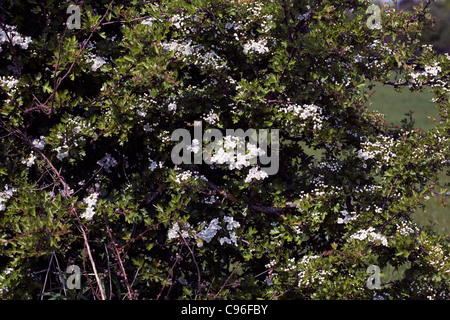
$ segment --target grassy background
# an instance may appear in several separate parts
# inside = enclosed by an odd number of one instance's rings
[[[437,115],[437,109],[431,101],[433,95],[427,90],[420,92],[410,92],[407,87],[398,92],[391,86],[379,84],[374,88],[375,92],[371,98],[372,104],[367,105],[370,110],[375,110],[386,115],[386,120],[388,124],[399,125],[409,112],[413,110],[413,118],[415,121],[415,127],[426,129],[432,128],[434,125],[428,117],[430,115]],[[440,200],[431,195],[429,200],[427,200],[425,210],[418,209],[413,216],[418,224],[424,226],[432,226],[435,231],[441,234],[450,235],[450,204],[444,207]],[[444,171],[439,177],[442,184],[446,183],[450,185],[450,177]],[[450,203],[450,196],[441,196],[444,201]]]

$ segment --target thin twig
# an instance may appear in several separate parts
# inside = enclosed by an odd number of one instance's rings
[[[106,229],[107,233],[108,233],[111,240],[112,247],[119,263],[124,282],[126,286],[129,298],[129,300],[133,300],[134,299],[132,294],[131,285],[129,284],[127,276],[119,251],[113,237],[112,236],[111,230],[107,224]]]
[[[167,276],[163,286],[158,294],[156,298],[156,300],[159,300],[160,297],[165,288],[171,274],[173,275],[173,271],[176,265],[181,259],[181,246],[180,249],[176,257],[175,261],[170,270],[168,276]]]
[[[41,299],[42,301],[44,296],[43,296],[45,289],[48,277],[48,276],[51,266],[53,259],[53,257],[55,253],[53,252],[50,259],[49,266],[48,266],[44,282],[43,287],[41,293]]]
[[[104,244],[106,253],[107,261],[108,272],[109,278],[110,292],[109,297],[110,301],[112,297],[112,285],[111,272],[109,259],[109,255],[106,244]]]
[[[79,228],[82,234],[88,255],[90,261],[92,266],[94,275],[99,288],[100,294],[102,300],[106,300],[105,294],[103,289],[102,284],[98,275],[96,267],[90,248],[88,241],[87,235],[83,225],[77,213],[75,208],[72,208],[72,213],[74,214],[77,219],[79,223]]]
[[[193,250],[190,247],[185,238],[181,235],[180,235],[185,244],[190,252],[192,256],[193,260],[194,263],[197,270],[198,280],[198,288],[197,293],[199,296],[201,289],[201,274],[200,269],[196,260],[195,257]]]
[[[225,287],[237,269],[241,264],[240,261],[235,267],[229,276],[224,283],[220,289],[213,298],[214,299],[218,298],[217,297]]]

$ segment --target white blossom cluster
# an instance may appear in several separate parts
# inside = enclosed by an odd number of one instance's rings
[[[153,24],[153,23],[156,19],[152,17],[148,17],[150,18],[143,19],[141,22],[142,25],[147,25],[151,27]]]
[[[298,284],[299,287],[305,286],[305,287],[309,286],[314,283],[320,284],[319,285],[325,281],[325,276],[330,275],[330,271],[322,270],[324,269],[320,269],[318,270],[312,270],[310,276],[307,278],[305,278],[306,272],[307,274],[306,270],[301,270],[298,274],[299,279]]]
[[[322,114],[322,109],[319,107],[313,104],[306,105],[306,104],[302,106],[297,104],[291,104],[284,108],[279,108],[279,112],[291,113],[295,116],[303,120],[311,119],[313,122],[313,130],[320,130],[322,127],[322,123],[323,119]],[[302,123],[301,126],[304,127],[306,126],[306,123]]]
[[[167,235],[169,240],[177,239],[180,235],[187,240],[188,238],[192,238],[196,239],[197,245],[202,248],[204,240],[209,243],[221,228],[219,224],[219,219],[214,217],[205,229],[206,223],[204,221],[199,223],[198,226],[202,228],[199,232],[195,232],[193,228],[192,229],[189,223],[183,224],[183,229],[180,229],[179,224],[175,222],[169,230]]]
[[[5,202],[12,197],[13,193],[16,191],[15,188],[11,188],[7,186],[9,185],[5,185],[5,191],[0,191],[0,211],[4,211],[6,209]]]
[[[299,280],[297,285],[300,287],[306,287],[312,285],[314,282],[319,284],[325,281],[325,276],[331,273],[325,270],[313,268],[311,266],[312,261],[320,257],[317,255],[304,255],[296,267],[300,269],[298,276]],[[308,274],[308,277],[305,276]]]
[[[435,62],[434,65],[426,66],[424,67],[424,71],[414,72],[410,73],[411,83],[420,85],[424,82],[427,81],[434,82],[436,77],[437,77],[442,70],[443,69],[439,66],[439,62]]]
[[[96,71],[106,63],[106,61],[101,57],[97,56],[91,52],[88,52],[87,55],[86,62],[88,63],[92,63],[91,68],[92,71]]]
[[[240,30],[248,30],[254,23],[258,23],[259,34],[268,34],[273,26],[271,23],[273,20],[273,16],[270,14],[262,14],[263,3],[259,2],[248,3],[243,3],[243,5],[248,4],[246,13],[242,20],[237,20],[229,21],[225,23],[225,31],[233,36],[236,41],[241,42],[245,40],[240,38],[244,36]]]
[[[245,179],[245,182],[248,183],[255,179],[258,180],[263,180],[268,177],[268,173],[262,170],[257,166],[250,169],[248,174]]]
[[[187,150],[192,152],[194,153],[198,153],[200,150],[200,143],[198,139],[193,139],[191,145],[190,144],[187,148]]]
[[[179,184],[184,181],[187,181],[193,179],[195,180],[200,179],[206,181],[207,181],[207,178],[205,176],[201,175],[196,171],[187,170],[185,171],[179,172],[177,173],[175,178],[174,181],[175,182]]]
[[[204,242],[209,243],[211,242],[213,238],[217,235],[218,231],[222,229],[219,218],[214,218],[208,223],[205,221],[199,222],[196,228],[191,227],[189,223],[183,224],[183,229],[181,229],[178,223],[174,223],[168,231],[167,235],[169,240],[177,239],[180,235],[186,239],[191,238],[195,239],[198,247],[202,247]],[[230,216],[225,216],[223,220],[226,224],[226,228],[229,232],[228,236],[221,237],[219,241],[222,246],[224,243],[237,245],[237,236],[234,230],[235,229],[240,227],[240,223],[236,221]]]
[[[210,159],[210,163],[219,165],[227,163],[228,165],[228,169],[232,170],[236,169],[240,170],[253,164],[256,162],[256,158],[265,154],[265,151],[253,144],[249,143],[246,144],[242,137],[228,135],[224,137],[222,141],[217,143],[222,143],[221,147],[217,149]],[[268,177],[268,173],[256,166],[251,168],[245,180],[248,183],[255,179],[258,180],[262,180]],[[199,150],[198,141],[193,141],[193,144],[187,148],[194,152]]]
[[[445,272],[449,273],[450,271],[448,268],[450,261],[449,257],[445,254],[441,246],[439,245],[433,245],[435,246],[431,246],[428,250],[429,264],[433,267],[441,272]]]
[[[180,228],[179,224],[175,222],[169,230],[168,233],[168,238],[169,240],[176,239],[181,235],[184,238],[189,238],[189,232],[186,230],[180,230]],[[188,228],[191,226],[187,223],[186,226]]]
[[[157,162],[153,160],[150,158],[148,158],[149,162],[149,166],[148,168],[152,171],[153,171],[157,168],[163,168],[163,166],[164,162],[162,161]]]
[[[178,41],[164,42],[160,44],[165,50],[174,52],[176,58],[178,58],[187,63],[192,63],[196,65],[202,69],[227,69],[227,61],[223,59],[212,49],[208,51],[202,45],[198,44],[196,45],[192,44],[192,39],[187,40],[182,42]]]
[[[240,227],[240,223],[238,221],[234,221],[233,217],[229,216],[225,216],[224,219],[224,220],[227,224],[227,230],[229,230],[229,238],[227,237],[223,237],[219,239],[220,244],[222,244],[224,243],[237,245],[237,237],[234,231],[233,230],[234,228],[238,228]]]
[[[327,169],[330,171],[335,172],[340,171],[342,168],[342,164],[340,164],[338,159],[328,159],[328,160],[320,162],[316,165],[316,168],[320,170]]]
[[[45,138],[44,136],[40,136],[40,138],[33,139],[32,143],[34,147],[40,150],[43,150],[45,146],[46,142],[45,143]]]
[[[340,212],[343,216],[343,218],[338,217],[337,222],[339,224],[348,224],[350,221],[355,220],[357,219],[359,215],[355,214],[357,213],[353,211],[349,213],[347,210],[343,210]]]
[[[246,54],[253,53],[264,54],[268,52],[269,52],[269,48],[267,46],[267,40],[265,39],[260,39],[259,41],[251,40],[248,42],[244,44],[244,47],[243,52]]]
[[[313,179],[317,186],[313,189],[308,192],[301,190],[298,196],[299,197],[299,201],[300,203],[304,201],[310,201],[314,199],[322,197],[326,195],[332,196],[334,195],[338,196],[342,190],[343,188],[340,186],[334,186],[332,185],[330,186],[326,184],[322,181],[318,181]]]
[[[22,159],[21,163],[27,165],[27,167],[31,167],[34,164],[37,157],[35,156],[33,151],[32,151],[29,156],[28,158],[24,159]]]
[[[408,223],[410,222],[403,220],[396,224],[397,230],[402,236],[406,236],[415,232],[416,231],[418,231],[417,227],[412,223]]]
[[[203,119],[204,120],[210,124],[214,124],[219,121],[219,117],[218,116],[215,112],[211,110]]]
[[[207,204],[214,204],[216,201],[216,197],[213,195],[210,196],[210,197],[204,200],[204,203]]]
[[[0,274],[0,284],[5,278],[5,277],[9,275],[13,270],[12,268],[6,268],[3,273],[4,274]],[[9,288],[6,286],[2,285],[2,287],[0,287],[0,294],[4,294],[5,292],[9,292]]]
[[[6,88],[12,93],[16,91],[17,89],[17,84],[20,81],[12,76],[1,76],[0,79],[0,87]],[[1,52],[1,48],[0,46],[0,50]]]
[[[433,300],[437,299],[441,300],[447,296],[445,292],[445,291],[440,288],[427,283],[419,283],[415,280],[410,283],[410,286],[411,290],[418,294],[427,294],[427,299],[429,300]],[[424,280],[428,280],[426,277]]]
[[[57,153],[56,157],[60,160],[61,160],[68,156],[69,154],[69,148],[67,144],[62,145],[64,146],[58,146],[58,147],[54,149]]]
[[[168,111],[176,111],[177,107],[177,104],[176,103],[172,101],[172,102],[169,103],[167,107],[168,109]]]
[[[110,167],[114,167],[117,166],[117,162],[115,158],[110,155],[112,154],[106,153],[104,157],[101,160],[97,161],[97,164],[101,166],[107,173],[111,172]]]
[[[244,167],[250,166],[256,159],[256,157],[264,155],[265,153],[262,149],[251,143],[247,143],[245,149],[245,141],[241,137],[228,135],[223,138],[223,140],[217,143],[222,145],[212,156],[210,160],[212,164],[229,164],[228,168],[231,170],[237,169],[240,170]],[[239,152],[244,150],[247,152]]]
[[[4,43],[9,42],[14,46],[18,46],[22,48],[23,49],[28,49],[28,46],[32,41],[31,37],[25,37],[19,34],[16,30],[16,26],[6,25],[4,25],[4,28],[0,28],[0,51],[1,53],[2,49],[1,45]]]
[[[203,229],[199,232],[198,231],[197,236],[208,243],[210,242],[221,228],[219,224],[219,218],[215,218],[210,221],[210,222],[207,227]],[[198,246],[202,246],[203,245],[201,241],[197,241]],[[207,223],[204,222],[200,223],[200,226],[205,226],[206,224]]]
[[[439,62],[435,62],[434,65],[435,66],[425,66],[425,74],[428,76],[436,77],[442,70],[443,69],[439,66]]]
[[[388,246],[388,242],[385,236],[375,232],[375,230],[372,226],[367,229],[359,230],[358,232],[350,236],[351,239],[356,239],[362,241],[366,239],[373,242],[380,241],[382,245],[387,246]]]
[[[95,192],[90,195],[87,197],[82,201],[88,205],[85,211],[81,216],[81,217],[91,221],[95,213],[95,207],[97,203],[99,193],[98,193]]]
[[[33,139],[32,143],[34,147],[40,150],[44,149],[45,145],[45,138],[44,136],[40,136],[40,139]],[[32,150],[28,158],[24,159],[22,159],[22,163],[27,165],[27,167],[31,167],[34,163],[37,158],[34,154],[34,150],[33,152]]]
[[[172,23],[175,28],[179,29],[183,28],[183,27],[186,23],[189,17],[184,15],[178,14],[174,14],[170,19]]]
[[[396,157],[396,154],[392,150],[396,149],[397,145],[393,138],[379,135],[377,137],[377,141],[373,142],[367,141],[361,143],[362,149],[358,150],[358,157],[364,160],[375,159],[379,160],[380,164],[389,164],[390,159]]]
[[[321,257],[318,255],[305,255],[298,261],[296,261],[295,258],[289,258],[286,262],[286,266],[278,270],[284,272],[294,272],[298,270],[298,281],[297,285],[300,287],[305,287],[309,286],[314,283],[320,284],[324,281],[326,276],[331,274],[332,272],[321,269],[317,269],[313,264],[316,259]],[[274,270],[276,266],[276,259],[273,259],[268,263],[264,266],[268,269]],[[278,273],[272,272],[272,277],[265,280],[268,285],[274,284],[273,283],[272,279],[278,275]]]
[[[171,141],[171,136],[169,131],[165,130],[161,130],[159,133],[158,137],[161,141],[162,143],[166,143],[170,141]]]

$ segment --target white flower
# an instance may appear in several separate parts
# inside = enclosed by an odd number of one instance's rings
[[[338,224],[348,224],[349,222],[349,221],[357,219],[358,215],[356,215],[356,212],[352,212],[352,214],[349,214],[347,210],[343,210],[342,212],[341,210],[341,215],[342,213],[344,217],[342,218],[338,218],[337,221]]]
[[[210,242],[217,233],[217,231],[221,229],[221,228],[218,223],[219,223],[219,219],[217,218],[215,218],[211,220],[207,228],[203,229],[199,232],[197,234],[198,236],[208,243]]]
[[[168,110],[171,111],[175,111],[177,108],[177,104],[175,102],[171,102],[168,106]]]
[[[95,192],[88,196],[89,197],[84,198],[83,202],[87,204],[88,206],[85,211],[81,216],[81,217],[91,221],[95,213],[95,210],[94,210],[97,203],[97,199],[99,194]]]
[[[150,17],[141,21],[141,24],[145,25],[152,26],[153,22],[154,21],[157,19]]]
[[[208,117],[203,118],[204,120],[210,124],[215,124],[219,119],[218,115],[212,111],[206,116]]]
[[[145,117],[147,115],[146,112],[139,110],[137,110],[137,114],[141,117]]]
[[[199,140],[197,139],[193,139],[191,145],[187,147],[187,150],[192,151],[194,153],[198,153],[200,151],[200,147]]]
[[[60,161],[69,155],[69,149],[67,145],[63,145],[61,148],[61,146],[54,149],[56,152],[57,150],[57,156],[56,156]]]
[[[251,52],[253,51],[258,53],[261,54],[267,53],[269,50],[269,48],[267,46],[267,41],[266,39],[262,39],[258,41],[252,40],[251,39],[248,43],[244,44],[244,48],[243,52],[246,54]]]
[[[234,157],[234,151],[233,153],[229,152],[227,152],[222,148],[220,148],[220,149],[216,151],[214,155],[212,156],[210,160],[212,163],[223,164],[229,162],[235,162],[233,161]]]
[[[30,155],[26,160],[24,159],[23,158],[22,163],[27,165],[27,167],[31,167],[34,164],[37,157],[34,155],[33,150],[30,154]]]
[[[178,238],[179,234],[178,235],[179,228],[178,224],[174,224],[171,229],[170,228],[167,235],[169,240]]]
[[[5,202],[12,197],[13,193],[13,192],[17,191],[13,188],[9,188],[8,185],[5,185],[5,191],[1,192],[0,190],[0,211],[2,211],[6,209]]]
[[[42,150],[43,149],[45,145],[45,141],[43,136],[41,136],[40,139],[34,139],[32,142],[33,146],[37,148],[38,149]]]
[[[188,180],[192,175],[192,172],[188,170],[186,171],[185,171],[181,173],[177,174],[176,179],[175,181],[179,183],[182,181]]]
[[[279,112],[291,113],[295,116],[303,120],[311,119],[313,122],[313,129],[318,130],[322,128],[322,123],[323,119],[322,114],[322,109],[314,104],[305,105],[291,104],[287,107],[278,109]],[[303,122],[300,126],[304,127],[307,125]]]
[[[235,233],[236,232],[230,232],[230,238],[226,237],[223,237],[219,239],[220,244],[223,245],[223,243],[232,244],[237,245],[237,237]]]
[[[178,223],[174,223],[171,229],[169,229],[168,234],[168,238],[169,240],[176,239],[181,235],[184,238],[189,238],[189,232],[186,230],[180,230],[180,227]],[[190,226],[188,222],[185,227],[190,230]]]
[[[366,151],[360,150],[358,150],[358,157],[363,159],[365,160],[373,158],[374,156],[370,153]]]
[[[246,143],[247,150],[244,150],[245,145],[245,141],[241,137],[228,135],[224,137],[222,142],[224,146],[215,151],[215,152],[210,159],[211,163],[221,164],[228,163],[228,169],[231,170],[237,169],[240,170],[244,167],[246,167],[256,163],[256,157],[266,154],[263,150],[250,143]]]
[[[245,177],[245,182],[248,183],[252,181],[254,179],[258,180],[262,180],[268,177],[268,176],[267,172],[260,170],[259,167],[254,167],[250,169],[248,174],[246,178]]]
[[[149,132],[153,131],[153,130],[152,126],[148,123],[146,123],[143,128],[145,130],[143,131]]]
[[[437,61],[434,66],[425,66],[425,73],[426,73],[431,76],[437,76],[439,72],[443,71],[442,70],[441,67],[438,66],[439,63]]]
[[[179,58],[183,61],[192,63],[203,69],[206,68],[221,69],[227,67],[227,62],[218,55],[214,50],[208,51],[201,45],[197,44],[196,45],[192,44],[192,40],[188,40],[184,42],[171,41],[173,42],[164,42],[160,44],[166,51],[174,51],[175,57]]]
[[[111,172],[110,167],[114,167],[117,165],[117,161],[108,153],[107,154],[106,152],[105,157],[104,156],[101,160],[97,161],[97,164],[104,168],[107,172]]]
[[[164,162],[161,161],[158,163],[155,161],[149,158],[150,164],[149,163],[149,168],[152,172],[153,171],[157,168],[162,168]]]
[[[210,198],[205,200],[204,203],[207,204],[214,204],[216,201],[216,199],[214,195],[213,194]]]
[[[107,62],[101,57],[99,57],[89,52],[87,55],[88,55],[88,58],[85,60],[89,63],[93,63],[91,67],[91,70],[95,71],[105,64]]]
[[[23,49],[27,49],[29,45],[32,41],[31,37],[24,37],[20,35],[16,30],[15,32],[16,26],[6,25],[5,23],[4,28],[6,32],[1,27],[0,30],[0,45],[5,42],[9,42],[10,38],[13,46],[17,45]]]
[[[231,231],[232,229],[240,227],[240,223],[238,221],[234,221],[234,218],[229,216],[225,216],[224,219],[225,222],[227,222],[227,230],[229,230]]]
[[[359,240],[361,241],[366,239],[366,238],[370,241],[381,241],[382,245],[387,246],[388,246],[388,243],[386,237],[378,233],[374,232],[375,229],[372,227],[367,228],[369,229],[364,230],[360,230],[356,233],[352,235],[351,236],[350,238]]]
[[[4,76],[0,77],[0,86],[3,87],[7,87],[11,92],[15,92],[17,89],[17,85],[19,81],[19,80],[11,76]]]

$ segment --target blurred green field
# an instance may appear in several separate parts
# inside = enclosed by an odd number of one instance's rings
[[[371,110],[375,110],[386,115],[387,124],[400,125],[402,119],[406,118],[406,114],[412,111],[415,122],[415,127],[427,129],[432,128],[435,124],[427,117],[430,115],[437,115],[437,110],[431,101],[433,95],[429,91],[417,92],[410,92],[407,88],[403,88],[401,92],[396,92],[394,87],[380,84],[373,89],[377,90],[371,98],[372,104],[367,106]],[[432,226],[435,231],[441,234],[450,235],[450,204],[444,207],[439,199],[432,195],[427,201],[425,210],[417,210],[413,216],[418,224],[424,226]],[[441,173],[439,177],[441,184],[446,183],[450,185],[450,177],[445,173]],[[450,203],[450,196],[443,196],[442,198],[445,202]]]

